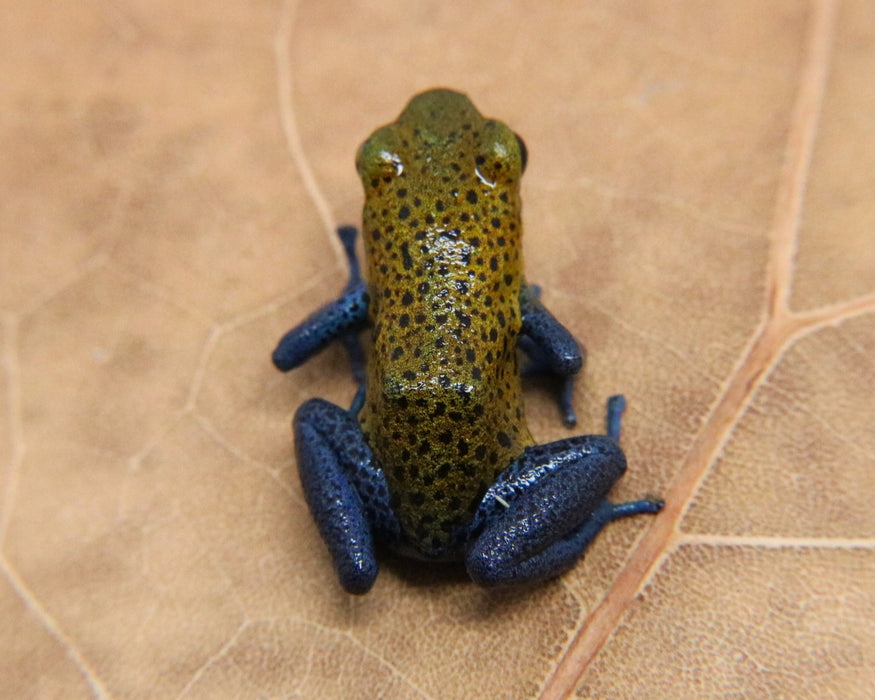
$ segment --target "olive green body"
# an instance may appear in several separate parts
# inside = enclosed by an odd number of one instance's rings
[[[365,403],[359,418],[365,438],[385,473],[395,509],[407,541],[423,554],[432,555],[451,545],[455,533],[468,525],[487,488],[533,442],[525,423],[516,348],[521,322],[519,297],[522,283],[519,180],[524,166],[522,148],[515,134],[501,122],[483,118],[464,94],[435,89],[414,98],[396,122],[377,130],[362,146],[356,163],[366,192],[363,220],[370,321],[374,325]]]

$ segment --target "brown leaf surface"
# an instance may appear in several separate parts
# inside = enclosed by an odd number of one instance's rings
[[[5,3],[0,42],[4,86],[0,125],[0,358],[0,620],[0,696],[7,697],[669,697],[720,696],[865,697],[875,683],[875,403],[875,138],[875,17],[867,0],[590,3],[424,2],[143,2],[21,0]],[[507,121],[526,138],[532,156],[525,182],[527,276],[545,286],[545,299],[591,351],[577,397],[582,428],[598,430],[605,396],[622,389],[631,401],[623,436],[631,467],[614,497],[666,494],[666,512],[613,525],[569,575],[531,591],[484,592],[454,573],[389,560],[371,595],[353,600],[341,592],[299,493],[288,425],[297,404],[314,394],[345,403],[354,389],[336,348],[286,377],[272,370],[268,355],[280,334],[338,291],[345,272],[333,225],[357,220],[362,198],[351,158],[364,135],[395,116],[412,93],[439,83],[466,90],[485,113]],[[532,431],[542,442],[564,436],[550,395],[533,390],[527,404]]]

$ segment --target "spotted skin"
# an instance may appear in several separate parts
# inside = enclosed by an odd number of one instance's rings
[[[520,179],[527,157],[523,141],[502,122],[482,117],[465,95],[448,90],[432,90],[414,97],[396,121],[374,132],[359,149],[356,165],[364,187],[363,236],[366,262],[364,280],[360,277],[349,226],[340,231],[351,265],[350,280],[340,298],[319,310],[284,336],[272,357],[278,369],[292,370],[336,337],[348,345],[356,374],[361,370],[356,332],[372,326],[364,383],[349,412],[315,398],[302,406],[295,418],[296,451],[305,496],[331,553],[342,585],[351,593],[367,592],[376,577],[375,539],[400,552],[423,559],[462,559],[474,580],[485,585],[526,582],[557,576],[576,562],[597,532],[614,518],[659,510],[662,502],[647,500],[614,506],[604,497],[627,466],[619,444],[619,411],[613,411],[611,436],[583,436],[537,446],[526,427],[517,350],[522,347],[531,359],[529,367],[565,378],[561,402],[567,425],[574,425],[570,380],[583,364],[582,347],[539,301],[539,291],[524,282],[521,257]]]

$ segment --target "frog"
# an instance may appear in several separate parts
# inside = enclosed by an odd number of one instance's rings
[[[526,283],[522,268],[520,180],[529,158],[524,141],[502,121],[482,116],[465,93],[438,87],[413,96],[396,120],[376,130],[359,148],[355,164],[365,192],[361,231],[365,263],[363,272],[356,253],[357,228],[345,225],[338,229],[350,276],[339,297],[316,311],[282,337],[271,357],[278,370],[291,371],[336,340],[346,345],[358,389],[349,409],[311,397],[298,408],[293,419],[295,454],[303,493],[343,589],[350,594],[368,593],[378,576],[377,550],[381,547],[420,561],[463,563],[472,581],[486,587],[531,584],[559,577],[574,566],[607,523],[629,516],[658,513],[665,504],[655,497],[614,504],[606,496],[628,467],[618,439],[625,400],[620,394],[608,399],[606,434],[573,436],[544,444],[535,443],[524,417],[523,376],[544,373],[560,380],[560,409],[567,426],[574,426],[573,381],[584,365],[585,349],[542,303],[540,287]]]

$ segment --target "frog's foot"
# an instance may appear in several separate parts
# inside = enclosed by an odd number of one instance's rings
[[[383,473],[375,464],[355,417],[341,408],[321,399],[310,399],[299,408],[293,420],[298,467],[305,498],[322,537],[328,548],[342,586],[349,593],[362,594],[370,590],[377,576],[378,568],[374,548],[374,536],[391,541],[398,537],[399,526],[390,506],[388,487]]]
[[[510,468],[486,494],[478,512],[485,524],[480,535],[475,539],[466,559],[467,570],[474,581],[483,585],[521,584],[553,578],[567,571],[577,562],[600,531],[613,520],[637,514],[658,512],[664,504],[653,499],[612,505],[606,498],[607,492],[625,470],[625,457],[614,439],[607,436],[580,436],[545,445],[528,448],[518,464]]]

